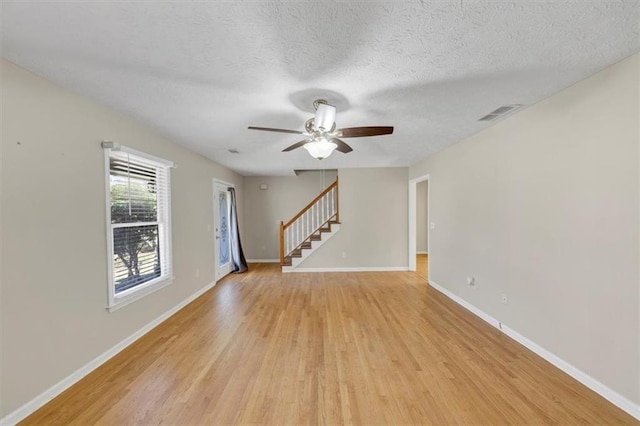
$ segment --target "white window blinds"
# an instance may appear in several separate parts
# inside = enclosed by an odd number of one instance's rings
[[[119,150],[108,149],[109,246],[110,264],[110,305],[117,304],[119,298],[135,292],[140,288],[146,288],[160,282],[171,278],[170,213],[170,163],[164,163],[136,151],[120,147]]]

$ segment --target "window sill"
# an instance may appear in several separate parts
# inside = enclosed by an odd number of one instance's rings
[[[173,280],[173,276],[169,278],[165,278],[150,284],[141,286],[140,288],[132,289],[133,291],[126,293],[128,294],[114,296],[113,302],[105,308],[111,313],[150,294],[171,284]]]

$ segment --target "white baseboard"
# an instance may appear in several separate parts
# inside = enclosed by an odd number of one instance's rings
[[[212,282],[201,289],[141,328],[68,376],[0,420],[0,425],[15,425],[84,377],[147,333],[174,314],[210,289],[214,287],[216,283]]]
[[[283,267],[283,272],[386,272],[407,271],[409,270],[407,266],[400,267],[342,267],[320,268],[297,268],[290,270],[285,271]]]
[[[500,329],[500,322],[496,319],[487,314],[459,297],[433,281],[429,281],[429,285],[445,295],[460,305],[485,321],[494,327]]]
[[[636,404],[547,350],[508,327],[489,315],[434,282],[430,281],[431,286],[488,323],[574,378],[629,414],[640,420],[640,405]],[[70,375],[20,407],[0,420],[0,425],[14,425],[22,420],[94,370],[174,314],[210,289],[214,287],[215,281],[204,287],[111,348]],[[348,267],[344,268],[298,268],[293,272],[366,272],[407,271],[408,267]]]
[[[278,259],[246,259],[247,263],[280,263],[280,260]]]
[[[635,418],[640,420],[640,405],[634,403],[618,393],[559,357],[515,331],[471,304],[457,296],[433,281],[429,281],[429,285],[463,307],[527,348],[586,386]]]
[[[587,374],[525,337],[514,330],[502,324],[502,332],[516,341],[526,347],[569,375],[606,399],[629,414],[640,420],[640,405],[634,403]]]

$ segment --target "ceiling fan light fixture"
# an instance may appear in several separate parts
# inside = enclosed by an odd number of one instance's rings
[[[337,148],[337,144],[330,141],[323,137],[319,137],[305,144],[304,147],[309,153],[313,157],[319,160],[326,158],[331,155],[333,151]]]
[[[327,132],[331,131],[334,125],[336,114],[336,107],[325,103],[318,103],[314,120],[314,125],[316,130],[321,131]]]
[[[335,106],[329,105],[325,99],[316,99],[313,104],[316,111],[315,115],[307,120],[304,125],[304,131],[265,127],[249,126],[248,129],[254,130],[285,133],[300,134],[306,137],[282,150],[284,152],[289,152],[304,146],[312,157],[321,160],[330,156],[334,150],[338,151],[345,154],[354,151],[348,144],[341,140],[341,138],[351,138],[373,136],[388,135],[393,133],[394,126],[374,126],[356,127],[336,129],[335,116],[336,118],[336,110]]]

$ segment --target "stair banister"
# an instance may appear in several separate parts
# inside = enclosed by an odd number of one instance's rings
[[[339,222],[338,183],[338,178],[330,185],[286,223],[281,221],[280,226],[280,263],[284,266],[285,258],[301,246],[303,242],[309,238],[331,221]]]

